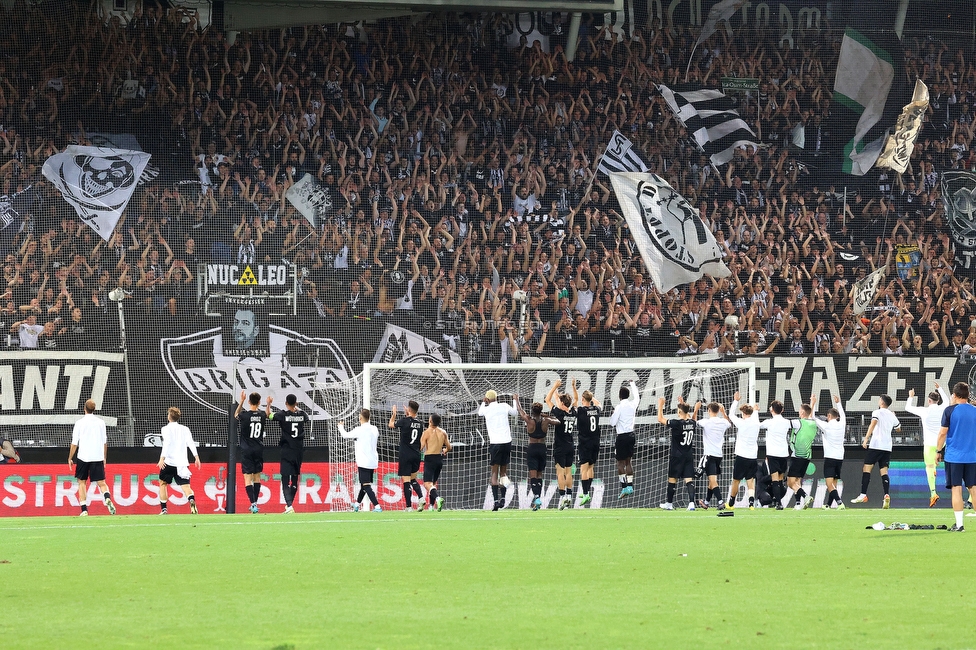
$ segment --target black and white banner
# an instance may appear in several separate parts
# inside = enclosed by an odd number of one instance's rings
[[[854,315],[861,315],[873,302],[879,286],[885,275],[885,267],[881,267],[873,272],[857,283],[855,285],[852,292],[852,308]]]
[[[738,114],[731,99],[717,89],[707,89],[692,85],[677,86],[674,91],[663,84],[657,87],[672,111],[716,167],[728,163],[733,159],[736,148],[743,145],[757,146],[757,137],[750,127]]]
[[[951,236],[954,243],[956,271],[966,270],[972,273],[976,270],[976,214],[976,173],[967,171],[947,171],[942,173],[941,186],[941,193]]]
[[[616,197],[629,226],[636,245],[658,290],[664,292],[680,284],[692,282],[707,274],[717,277],[726,277],[731,273],[722,260],[721,250],[711,232],[701,219],[698,210],[693,207],[662,178],[650,173],[620,173],[610,175]]]
[[[899,173],[904,173],[908,166],[914,148],[914,144],[920,131],[929,106],[929,92],[927,87],[919,78],[916,82],[912,102],[905,106],[897,121],[894,133],[887,139],[884,148],[875,165],[879,167],[892,169]]]
[[[642,172],[647,171],[647,166],[634,149],[631,141],[619,131],[615,130],[599,162],[598,171],[608,175],[620,172]]]
[[[285,196],[292,205],[301,212],[313,227],[317,227],[319,217],[324,216],[325,212],[333,207],[330,195],[317,182],[311,174],[306,173],[302,178],[285,191]]]
[[[151,156],[139,151],[70,145],[64,152],[49,157],[43,167],[42,173],[61,193],[64,199],[73,206],[79,217],[105,240],[109,239],[137,184]]]

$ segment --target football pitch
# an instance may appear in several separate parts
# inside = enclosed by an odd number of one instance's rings
[[[864,529],[877,521],[952,525],[950,511],[853,509],[845,511],[737,511],[731,519],[708,511],[600,510],[413,513],[409,512],[210,516],[187,515],[0,519],[0,648],[17,648],[396,648],[618,648],[803,647],[970,648],[976,646],[973,618],[975,518],[965,518],[971,530],[958,534],[941,530],[877,531]]]

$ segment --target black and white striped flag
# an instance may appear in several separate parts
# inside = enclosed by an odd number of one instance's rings
[[[757,147],[755,134],[734,108],[732,100],[718,90],[702,88],[694,85],[684,85],[675,91],[661,84],[659,90],[674,113],[716,167],[733,160],[735,149],[739,146],[748,144]]]
[[[612,173],[629,172],[647,172],[647,166],[633,148],[633,143],[625,136],[615,129],[598,166],[598,171],[608,175]]]

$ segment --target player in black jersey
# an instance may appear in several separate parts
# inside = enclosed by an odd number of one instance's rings
[[[289,393],[286,397],[286,407],[284,411],[271,412],[272,397],[268,396],[266,411],[269,420],[278,422],[282,436],[279,441],[280,455],[280,470],[282,491],[286,504],[285,513],[294,513],[293,502],[298,490],[306,433],[310,420],[309,416],[303,411],[297,408],[297,396]]]
[[[562,384],[561,380],[556,380],[546,397],[546,405],[550,407],[550,418],[555,426],[554,431],[553,457],[556,468],[558,486],[559,504],[558,509],[562,510],[572,506],[573,496],[573,480],[572,467],[575,455],[572,427],[574,423],[572,419],[567,419],[572,400],[566,393],[558,393],[558,402],[554,400],[558,390]]]
[[[250,502],[250,512],[254,514],[258,513],[257,502],[260,496],[261,484],[261,474],[264,462],[263,455],[263,439],[266,432],[267,415],[259,410],[261,399],[260,393],[254,392],[248,395],[242,390],[235,414],[238,424],[238,440],[241,453],[241,465],[244,478],[246,492]],[[244,410],[245,398],[248,403],[248,409]]]
[[[534,495],[532,510],[538,511],[542,505],[541,497],[543,484],[542,477],[546,467],[547,460],[546,437],[549,423],[549,419],[543,415],[543,404],[536,402],[532,404],[529,415],[522,408],[517,394],[512,396],[520,417],[525,424],[528,437],[528,445],[526,451],[526,457],[529,479],[529,486]]]
[[[417,479],[421,461],[420,446],[425,425],[416,417],[419,410],[419,404],[412,399],[404,409],[404,416],[397,419],[397,406],[393,406],[388,426],[399,431],[399,467],[398,471],[403,484],[403,493],[407,510],[412,509],[412,498],[411,488],[418,498],[418,511],[422,511],[424,507],[424,493]]]
[[[678,479],[684,479],[689,501],[687,510],[695,510],[696,495],[694,481],[696,466],[694,458],[694,436],[696,432],[696,423],[695,418],[702,402],[696,402],[694,409],[679,396],[677,418],[665,419],[664,412],[665,398],[658,398],[658,422],[667,426],[671,436],[671,441],[666,502],[659,505],[663,509],[673,511]]]
[[[586,390],[580,395],[577,391],[577,380],[571,382],[573,393],[573,405],[577,422],[578,452],[580,467],[580,475],[582,491],[579,506],[584,506],[592,501],[591,487],[594,476],[594,467],[598,457],[600,446],[600,440],[599,421],[601,413],[601,405],[595,400],[591,391]]]

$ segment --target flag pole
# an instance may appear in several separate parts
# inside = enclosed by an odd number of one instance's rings
[[[609,142],[608,142],[599,156],[596,157],[591,170],[591,175],[586,188],[580,201],[574,210],[571,212],[569,222],[569,229],[571,233],[574,225],[576,216],[579,210],[586,201],[595,181],[595,178],[598,172],[599,163],[605,154],[609,146]]]
[[[842,218],[842,226],[846,228],[846,223],[847,201],[847,186],[845,186],[844,189],[843,203]]]

